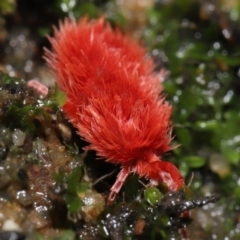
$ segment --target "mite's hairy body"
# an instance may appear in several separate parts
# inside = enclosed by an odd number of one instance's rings
[[[161,95],[161,85],[159,81],[160,75],[153,74],[154,65],[152,59],[146,57],[146,50],[135,42],[124,36],[117,30],[113,30],[104,23],[104,19],[90,22],[84,17],[79,23],[66,21],[60,25],[60,29],[55,31],[55,37],[50,39],[54,52],[46,51],[45,57],[54,72],[57,84],[66,93],[67,101],[63,107],[63,111],[69,120],[77,129],[80,136],[90,143],[88,148],[96,151],[99,156],[103,157],[109,162],[121,165],[122,169],[117,178],[116,182],[112,188],[108,201],[112,202],[130,172],[136,173],[141,177],[145,177],[150,180],[151,184],[158,184],[164,182],[170,190],[178,190],[184,183],[182,177],[175,166],[169,162],[161,161],[158,157],[171,149],[170,144],[171,138],[170,134],[171,128],[170,123],[171,107]]]

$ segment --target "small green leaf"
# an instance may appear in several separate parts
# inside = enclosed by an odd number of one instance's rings
[[[151,188],[146,188],[144,191],[144,195],[145,199],[150,205],[154,205],[158,203],[158,201],[159,203],[163,195],[162,194],[158,189],[154,187],[149,187]]]
[[[86,182],[81,182],[83,183],[78,184],[77,189],[77,193],[84,193],[88,190],[90,189],[90,183]]]
[[[80,181],[83,175],[83,172],[82,167],[76,167],[69,175],[67,179],[67,191],[74,194],[77,193],[78,188],[80,183]]]
[[[61,107],[66,103],[67,99],[66,94],[57,87],[57,84],[55,87],[55,92],[53,96],[53,97],[58,105]]]
[[[66,202],[67,206],[69,212],[78,212],[80,209],[82,205],[82,202],[78,195],[69,194],[65,194],[64,198]]]
[[[184,162],[191,168],[199,168],[205,165],[206,161],[206,159],[202,157],[196,156],[188,156],[186,157],[185,157],[181,160]]]

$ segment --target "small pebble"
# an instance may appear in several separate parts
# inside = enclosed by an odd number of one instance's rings
[[[12,140],[14,145],[19,147],[23,145],[26,137],[26,134],[19,129],[14,129],[14,131],[12,135]]]
[[[57,125],[59,130],[61,134],[63,139],[67,141],[70,141],[72,136],[72,135],[71,131],[69,127],[62,123],[60,123]]]
[[[6,219],[8,220],[5,220],[4,224],[3,222],[2,230],[7,231],[21,231],[21,229],[19,225],[11,219]]]
[[[100,213],[103,211],[105,205],[105,201],[102,195],[93,191],[90,191],[90,190],[86,192],[85,195],[82,200],[85,205],[82,208],[82,212],[84,213],[84,217],[85,221],[90,222],[95,222]]]

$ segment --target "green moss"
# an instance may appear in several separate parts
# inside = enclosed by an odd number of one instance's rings
[[[233,44],[222,35],[222,27],[219,19],[227,17],[221,12],[217,17],[209,13],[206,18],[201,17],[201,12],[205,6],[204,3],[192,1],[177,1],[171,4],[163,4],[149,12],[149,26],[146,31],[145,38],[152,51],[153,55],[159,56],[168,70],[170,70],[170,77],[164,83],[165,90],[167,93],[168,99],[174,107],[173,116],[172,120],[175,125],[175,141],[181,145],[180,149],[176,150],[176,164],[178,161],[185,161],[189,169],[203,166],[208,163],[207,156],[196,155],[196,152],[206,152],[206,155],[214,153],[219,153],[225,156],[231,164],[236,164],[239,160],[239,141],[234,141],[240,133],[236,121],[239,119],[237,102],[239,102],[240,97],[235,87],[236,81],[237,68],[240,64],[240,49],[238,44]],[[190,161],[188,156],[192,156],[196,160]],[[231,114],[231,117],[225,117]]]
[[[149,187],[151,188],[146,188],[144,191],[144,196],[146,201],[151,205],[156,205],[154,204],[159,203],[162,197],[162,194],[157,188],[153,187]]]

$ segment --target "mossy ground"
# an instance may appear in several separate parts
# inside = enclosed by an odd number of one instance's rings
[[[139,5],[139,1],[122,2],[104,1],[43,1],[16,1],[16,5],[4,0],[0,6],[1,17],[0,38],[0,68],[7,73],[0,76],[0,214],[0,235],[7,237],[14,232],[5,232],[7,219],[13,222],[19,239],[180,239],[178,229],[188,224],[189,239],[239,239],[240,189],[239,185],[240,137],[239,123],[240,113],[239,103],[240,97],[240,5],[238,1],[192,1],[188,0],[148,2],[145,6]],[[167,98],[173,106],[174,144],[181,145],[164,157],[177,165],[190,185],[188,189],[175,195],[161,195],[161,189],[151,189],[146,191],[136,176],[130,176],[114,206],[106,206],[105,200],[117,172],[96,183],[99,178],[115,170],[116,167],[95,159],[95,153],[81,150],[87,143],[83,142],[62,114],[59,104],[62,100],[60,91],[53,86],[45,99],[26,86],[26,81],[34,77],[40,78],[41,82],[48,82],[49,76],[41,58],[43,46],[49,46],[45,34],[51,34],[51,26],[66,16],[78,18],[86,14],[93,18],[104,14],[113,26],[120,25],[125,32],[143,41],[156,61],[156,70],[162,67],[169,71],[169,75],[163,84]],[[192,222],[180,216],[189,204],[194,208],[209,202],[215,202],[219,198],[203,198],[215,194],[221,195],[222,200],[215,204],[211,203],[202,208],[192,210]]]

